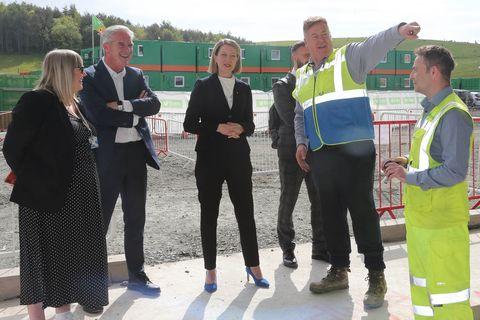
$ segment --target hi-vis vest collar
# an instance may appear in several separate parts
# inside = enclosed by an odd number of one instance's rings
[[[429,150],[437,126],[439,122],[443,116],[446,112],[453,108],[458,108],[464,111],[469,112],[465,108],[456,102],[452,101],[441,107],[437,106],[425,117],[424,121],[419,120],[416,124],[415,130],[424,130],[425,133],[421,142],[419,150],[418,159],[418,163],[417,167],[411,163],[408,168],[410,172],[423,171],[431,168],[431,159],[429,155]]]
[[[297,71],[297,78],[296,87],[293,93],[294,98],[300,103],[304,111],[305,133],[309,140],[309,145],[312,150],[318,150],[324,145],[335,145],[364,140],[370,140],[374,138],[370,107],[365,84],[358,84],[354,82],[348,71],[347,63],[345,59],[346,47],[342,47],[331,54],[320,69],[315,72],[309,63]]]

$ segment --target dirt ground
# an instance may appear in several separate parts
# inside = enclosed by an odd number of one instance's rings
[[[147,217],[145,233],[145,250],[146,262],[151,265],[165,262],[202,257],[199,223],[200,225],[200,210],[198,201],[192,162],[175,156],[169,156],[161,160],[162,166],[160,170],[148,169]],[[277,246],[276,221],[278,205],[280,183],[278,179],[278,173],[262,173],[253,175],[255,215],[259,247],[264,248]],[[218,254],[227,254],[241,251],[237,225],[225,184],[218,223]],[[13,245],[18,250],[18,245],[15,240],[12,246],[12,231],[16,239],[18,233],[17,206],[8,200],[12,188],[4,183],[0,183],[0,240],[0,253],[12,250]],[[311,233],[308,195],[303,185],[294,214],[297,243],[302,243],[310,241]],[[116,224],[108,241],[109,255],[123,253],[123,226],[120,199],[115,209],[113,220]],[[10,267],[18,264],[18,253],[12,257],[0,257],[0,269]],[[8,172],[8,168],[2,156],[0,162],[0,177],[5,177]]]

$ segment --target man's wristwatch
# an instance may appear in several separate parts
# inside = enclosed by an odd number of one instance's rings
[[[121,111],[124,111],[124,107],[123,102],[122,100],[118,100],[117,103],[117,109]]]

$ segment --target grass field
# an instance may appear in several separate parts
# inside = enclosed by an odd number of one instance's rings
[[[41,65],[43,57],[44,56],[40,54],[24,55],[4,54],[0,54],[0,73],[17,74],[23,72],[28,72],[37,70],[41,69]]]
[[[413,50],[418,47],[423,45],[434,44],[440,45],[445,47],[451,51],[455,59],[457,65],[453,73],[453,78],[462,77],[480,77],[480,44],[460,42],[451,41],[429,40],[415,40],[413,41],[404,41],[396,48],[399,50]],[[334,47],[340,47],[348,43],[362,41],[366,38],[333,38]],[[284,45],[286,46],[291,45],[297,41],[291,40],[293,41],[278,41],[266,42],[262,44],[279,45]]]

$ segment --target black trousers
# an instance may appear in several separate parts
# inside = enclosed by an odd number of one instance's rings
[[[321,209],[320,198],[316,189],[311,172],[305,173],[298,164],[293,153],[290,157],[279,155],[279,174],[281,187],[281,191],[279,204],[277,226],[277,232],[280,246],[283,251],[294,250],[295,246],[294,240],[295,234],[294,226],[292,216],[299,194],[302,182],[305,181],[306,186],[310,203],[312,234],[312,254],[320,254],[327,250],[326,243],[323,231],[323,223],[321,213]]]
[[[317,188],[320,195],[325,234],[332,265],[338,267],[346,267],[350,265],[349,255],[351,251],[349,232],[347,221],[347,208],[350,213],[355,238],[359,253],[363,253],[365,257],[365,266],[371,270],[382,270],[386,268],[383,259],[383,248],[380,231],[379,219],[373,198],[373,178],[376,156],[373,141],[361,141],[335,146],[324,146],[319,150],[312,153],[312,170]]]
[[[249,153],[212,151],[214,152],[197,152],[197,158],[195,172],[199,200],[201,207],[201,235],[205,269],[211,270],[216,268],[216,249],[217,245],[216,232],[220,201],[222,196],[222,185],[226,180],[230,197],[234,208],[235,215],[238,225],[243,256],[246,266],[259,266],[258,246],[257,241],[252,191],[252,169]]]
[[[99,173],[103,216],[104,222],[104,230],[106,235],[110,223],[113,211],[119,195],[121,195],[124,225],[124,248],[128,271],[130,280],[134,280],[144,272],[144,247],[143,240],[144,236],[146,191],[147,180],[146,157],[147,150],[142,140],[137,142],[115,144],[113,161],[110,163],[99,163]]]

